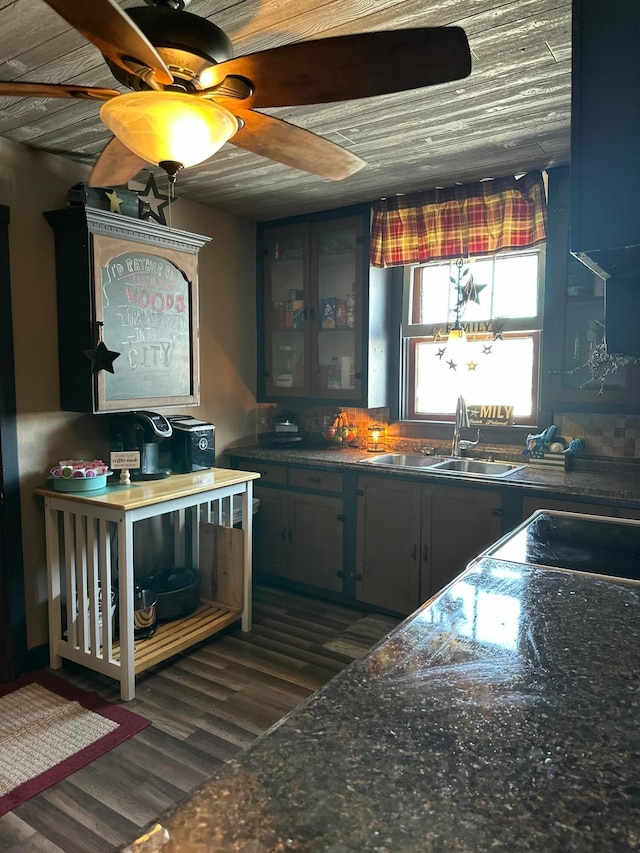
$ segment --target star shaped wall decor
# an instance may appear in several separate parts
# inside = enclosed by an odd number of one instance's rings
[[[475,371],[478,365],[474,362],[470,360],[467,364],[467,367],[468,371]]]
[[[154,220],[160,224],[166,225],[164,210],[170,203],[169,196],[161,194],[158,190],[154,175],[150,174],[144,191],[138,193],[139,209],[139,215],[142,220]]]
[[[449,369],[457,370],[457,365],[451,358],[447,363],[449,367]]]
[[[117,213],[122,213],[121,206],[124,200],[118,196],[117,192],[115,189],[110,192],[105,191],[105,195],[109,200],[110,206],[109,211]]]
[[[492,344],[487,345],[483,343],[482,348],[482,352],[481,354],[487,355],[491,354],[492,348]]]
[[[92,367],[92,374],[96,374],[103,369],[111,373],[115,373],[113,363],[122,353],[108,350],[103,341],[100,341],[95,349],[91,350],[84,350],[84,355],[91,361]]]
[[[441,347],[443,348],[439,348],[436,354],[436,357],[441,361],[446,351],[446,347]]]

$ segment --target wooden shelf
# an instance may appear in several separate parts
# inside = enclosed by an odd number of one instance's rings
[[[134,641],[134,670],[136,675],[173,656],[199,642],[215,634],[242,617],[242,610],[238,608],[231,608],[213,601],[202,601],[197,610],[188,617],[159,625],[153,637]],[[120,647],[116,641],[113,645],[113,659],[119,661]]]

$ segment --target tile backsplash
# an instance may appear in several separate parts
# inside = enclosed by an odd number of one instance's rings
[[[580,436],[585,441],[585,455],[628,459],[640,458],[640,415],[585,413],[556,413],[554,420],[559,434],[569,440]],[[256,411],[256,433],[272,431],[275,427],[276,417],[287,411],[303,431],[317,437],[319,441],[324,426],[332,421],[337,411],[343,411],[348,422],[357,426],[358,434],[355,446],[365,448],[367,428],[377,421],[388,427],[389,409],[362,409],[315,405],[305,407],[293,405],[262,404]],[[387,448],[391,450],[398,445],[406,446],[410,442],[388,436]],[[428,440],[414,440],[410,443],[421,446],[438,443]],[[513,445],[508,448],[512,453],[515,449]]]
[[[582,437],[585,442],[585,454],[592,456],[603,456],[619,458],[633,458],[640,457],[640,416],[636,415],[586,413],[557,413],[555,420],[559,433],[566,438]]]

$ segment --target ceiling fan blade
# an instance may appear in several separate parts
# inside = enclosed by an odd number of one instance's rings
[[[114,136],[103,150],[92,170],[88,183],[90,187],[112,187],[124,184],[137,175],[146,164],[144,160],[134,153]]]
[[[216,83],[221,83],[226,75],[240,76],[249,80],[254,90],[242,106],[253,108],[288,106],[349,100],[424,87],[466,77],[471,72],[471,54],[464,29],[452,26],[363,33],[294,43],[225,61],[215,67]]]
[[[151,43],[138,27],[114,0],[90,0],[86,3],[75,0],[44,0],[48,5],[92,43],[108,58],[126,71],[136,73],[140,66],[150,69],[152,78],[159,84],[169,84],[173,82],[173,78],[167,66]]]
[[[34,82],[8,82],[0,81],[0,96],[36,97],[47,98],[76,98],[98,100],[108,100],[121,94],[119,91],[106,88],[79,86],[74,85],[38,83]]]
[[[289,166],[333,180],[341,180],[353,174],[367,164],[361,158],[310,131],[297,127],[279,119],[264,114],[237,108],[232,102],[228,107],[244,122],[243,126],[230,140],[231,144]]]

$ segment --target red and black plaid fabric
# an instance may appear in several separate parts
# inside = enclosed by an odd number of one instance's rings
[[[386,267],[471,256],[492,254],[498,251],[532,246],[546,239],[547,210],[544,186],[541,172],[531,172],[519,178],[509,177],[387,198],[374,203],[371,248],[371,263],[376,267]]]

